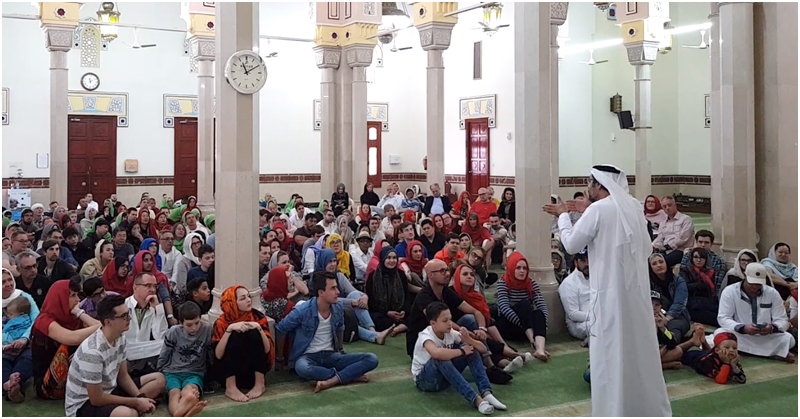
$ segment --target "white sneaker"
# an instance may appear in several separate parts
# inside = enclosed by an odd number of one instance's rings
[[[524,362],[522,358],[523,357],[517,356],[519,357],[514,358],[507,366],[503,368],[503,371],[510,374],[519,370],[523,368]]]
[[[526,363],[526,364],[530,362],[535,359],[534,358],[533,355],[529,352],[527,352],[523,354],[524,363]]]
[[[483,398],[484,402],[488,402],[491,406],[500,410],[505,410],[507,409],[506,405],[505,405],[498,400],[493,394],[489,394]]]
[[[488,415],[493,413],[494,412],[494,408],[488,401],[484,400],[479,404],[478,409],[481,414]]]

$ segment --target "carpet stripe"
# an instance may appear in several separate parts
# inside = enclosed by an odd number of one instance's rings
[[[708,378],[697,375],[697,379],[683,380],[668,384],[667,389],[670,401],[683,399],[730,389],[737,385],[721,385]],[[580,416],[589,416],[591,412],[591,400],[578,401],[518,412],[511,415],[516,417],[523,416],[545,416],[549,417]],[[796,365],[789,366],[783,363],[771,363],[746,369],[747,383],[743,386],[787,377],[799,374]]]

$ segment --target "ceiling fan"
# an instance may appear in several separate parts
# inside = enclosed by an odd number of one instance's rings
[[[589,49],[590,56],[589,61],[585,62],[579,61],[579,63],[586,64],[591,66],[608,62],[608,60],[595,61],[593,57],[594,49]]]
[[[138,39],[138,29],[134,27],[134,40],[133,44],[130,44],[123,41],[123,43],[129,46],[129,48],[133,49],[137,49],[155,47],[158,45],[154,44],[139,44]]]
[[[706,49],[708,48],[708,44],[706,42],[705,38],[706,30],[702,30],[700,31],[701,37],[701,43],[698,45],[682,45],[683,48],[698,49]]]
[[[481,26],[473,29],[479,29],[490,36],[498,32],[500,28],[509,27],[511,24],[506,24],[493,26],[489,24],[493,13],[497,19],[499,19],[502,11],[503,4],[500,2],[486,2],[470,6],[448,13],[444,14],[445,17],[452,16],[477,9],[483,9],[484,20],[477,23]]]
[[[481,30],[488,35],[491,36],[499,31],[500,28],[508,27],[511,25],[509,24],[505,24],[494,27],[489,26],[483,22],[478,22],[478,24],[482,26],[478,28],[472,28],[476,30],[480,29]]]

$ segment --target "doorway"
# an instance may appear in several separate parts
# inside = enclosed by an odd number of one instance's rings
[[[176,117],[174,127],[174,185],[173,198],[177,200],[187,196],[197,196],[198,153],[198,127],[196,118],[180,118]]]
[[[489,186],[489,175],[490,160],[489,151],[489,135],[488,118],[466,119],[466,155],[467,159],[466,166],[467,170],[466,181],[466,187],[472,196],[477,196],[477,193],[480,188]]]
[[[367,181],[377,188],[381,187],[382,170],[381,167],[382,154],[381,149],[381,141],[382,131],[381,122],[369,121],[367,125],[368,134],[367,139],[367,152],[368,174]]]
[[[116,150],[117,116],[69,116],[68,125],[68,208],[75,208],[87,193],[92,193],[96,201],[101,202],[116,192],[116,167],[117,157]]]

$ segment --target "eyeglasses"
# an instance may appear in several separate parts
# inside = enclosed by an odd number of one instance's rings
[[[449,268],[442,268],[442,269],[431,271],[431,273],[434,273],[445,274],[449,272]]]
[[[112,317],[115,319],[120,319],[126,321],[132,320],[131,319],[131,317],[130,312],[125,312],[125,313]]]
[[[157,283],[150,283],[146,284],[134,284],[136,285],[145,287],[149,289],[156,289],[157,287]]]
[[[17,239],[19,240],[14,240],[15,242],[24,243],[30,243],[30,240],[24,239],[25,240],[21,240]]]

